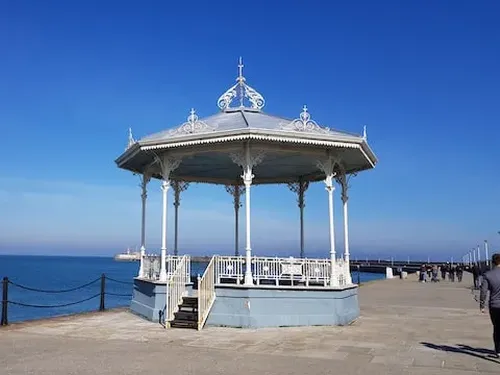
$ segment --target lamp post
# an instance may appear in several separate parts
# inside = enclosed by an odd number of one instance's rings
[[[489,256],[488,241],[486,240],[484,240],[484,244],[485,258],[486,265],[488,268],[490,264],[489,263]]]

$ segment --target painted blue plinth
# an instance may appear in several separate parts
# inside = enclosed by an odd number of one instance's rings
[[[347,325],[359,317],[358,290],[355,285],[349,287],[332,289],[328,288],[320,288],[314,289],[310,288],[262,287],[252,287],[220,285],[216,287],[216,299],[206,322],[206,326],[222,326],[244,328],[280,327],[291,326]]]
[[[156,282],[151,281],[138,278],[134,278],[134,287],[132,299],[130,307],[131,311],[151,321],[159,321],[159,312],[164,311],[166,302],[166,283]],[[189,294],[191,294],[193,285],[191,283],[186,285]]]

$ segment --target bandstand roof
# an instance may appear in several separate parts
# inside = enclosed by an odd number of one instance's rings
[[[158,158],[165,153],[178,157],[182,160],[170,177],[174,179],[197,182],[232,184],[241,182],[241,167],[233,162],[231,155],[242,150],[245,144],[249,144],[253,152],[265,154],[260,163],[254,167],[255,183],[285,183],[299,180],[316,181],[324,179],[324,172],[317,166],[317,161],[330,155],[340,162],[346,173],[354,173],[374,167],[377,162],[376,157],[368,145],[365,129],[362,136],[332,129],[315,123],[305,105],[298,118],[293,119],[271,115],[262,111],[265,101],[261,95],[247,84],[242,74],[243,66],[240,59],[238,81],[220,97],[217,103],[220,109],[219,113],[200,119],[193,108],[185,123],[144,137],[136,141],[129,133],[129,143],[126,151],[115,161],[119,167],[137,173],[149,173],[156,178],[161,178],[161,171]],[[237,102],[237,106],[232,106],[232,102]]]

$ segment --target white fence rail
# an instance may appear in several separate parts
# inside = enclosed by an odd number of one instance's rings
[[[144,277],[146,279],[155,281],[159,279],[160,271],[160,265],[161,259],[160,255],[145,255],[143,259],[143,263]],[[171,276],[175,271],[179,263],[182,259],[186,258],[187,266],[187,277],[189,283],[190,277],[190,256],[188,255],[179,256],[167,255],[166,260],[166,265],[167,277]]]
[[[251,261],[252,273],[255,285],[268,285],[315,286],[330,286],[331,264],[330,259],[287,258],[269,257],[253,257]],[[217,284],[233,283],[238,284],[243,283],[246,266],[245,257],[223,256],[217,256],[215,262],[215,279]],[[348,276],[349,266],[343,259],[336,259],[334,271],[338,281],[339,286],[347,285],[350,279]]]
[[[188,276],[189,274],[189,257],[185,255],[180,257],[179,257],[176,268],[168,278],[167,285],[167,290],[166,297],[167,295],[165,318],[167,324],[174,319],[174,314],[177,312],[183,297],[187,295],[187,291],[186,284],[190,281]]]
[[[216,297],[215,288],[215,271],[216,257],[214,256],[210,261],[202,277],[198,277],[198,330],[202,329],[209,314],[211,308],[214,302]]]

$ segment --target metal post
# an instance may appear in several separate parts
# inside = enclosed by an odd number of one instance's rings
[[[177,256],[178,254],[178,215],[179,207],[180,203],[178,201],[174,201],[175,212],[174,217],[174,255]]]
[[[490,265],[489,254],[488,245],[488,241],[486,240],[484,240],[484,248],[485,252],[486,266],[489,267]]]
[[[358,263],[357,268],[357,284],[360,285],[360,266]]]
[[[140,185],[141,189],[141,209],[142,213],[141,220],[141,236],[140,259],[140,265],[138,275],[138,277],[145,277],[144,270],[144,261],[146,250],[145,244],[146,238],[146,213],[147,191],[147,185],[151,179],[151,175],[145,172],[142,176]]]
[[[234,207],[235,215],[235,256],[238,257],[239,255],[239,209],[241,205],[240,200],[239,191],[238,192],[238,197],[236,200],[236,194],[235,197]],[[239,186],[236,188],[239,190]]]
[[[105,274],[102,274],[101,277],[101,283],[100,300],[100,304],[99,311],[104,311],[105,309]]]
[[[235,230],[234,255],[239,257],[239,210],[242,205],[241,202],[241,196],[244,192],[244,191],[238,181],[234,184],[225,186],[226,191],[233,196],[233,202],[235,218]]]
[[[174,223],[174,255],[177,256],[178,254],[178,229],[179,217],[178,219],[179,214],[180,198],[181,193],[185,191],[188,187],[190,183],[178,180],[173,180],[172,184],[174,192],[174,202],[173,204],[175,208]]]
[[[304,241],[304,219],[305,197],[305,193],[309,186],[309,181],[304,181],[301,176],[297,182],[288,183],[288,186],[291,191],[297,194],[297,201],[299,209],[300,219],[300,258],[305,258]]]
[[[3,280],[2,307],[0,326],[4,326],[8,325],[8,286],[9,282],[7,277],[4,277]]]
[[[304,244],[304,205],[305,207],[304,200],[304,192],[302,189],[301,194],[301,196],[299,196],[299,201],[300,221],[300,258],[304,258],[305,257]]]

